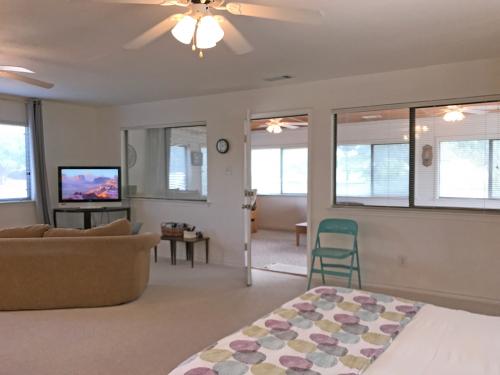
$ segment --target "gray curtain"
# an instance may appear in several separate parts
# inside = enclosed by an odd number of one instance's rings
[[[167,128],[160,128],[156,129],[147,129],[145,143],[146,148],[144,178],[144,191],[149,197],[165,198],[167,192],[169,187],[170,148],[171,136],[171,129]]]
[[[41,223],[50,224],[50,204],[48,184],[45,157],[42,110],[42,101],[33,99],[28,101],[27,107],[28,123],[30,129],[31,141],[32,173],[32,185],[38,221]]]

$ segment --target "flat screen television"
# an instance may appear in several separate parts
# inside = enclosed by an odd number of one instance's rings
[[[64,166],[58,168],[59,198],[59,202],[63,203],[72,202],[121,202],[121,167],[70,167]]]

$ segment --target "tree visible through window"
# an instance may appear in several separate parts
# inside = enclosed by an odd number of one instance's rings
[[[29,151],[27,147],[28,128],[23,126],[0,124],[0,200],[16,200],[29,199],[30,195],[29,188],[30,184],[28,170],[29,160],[28,153]]]

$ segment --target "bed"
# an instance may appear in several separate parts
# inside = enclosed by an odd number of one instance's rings
[[[319,287],[311,290],[277,309],[270,314],[191,357],[172,371],[170,375],[315,375],[320,374],[343,375],[438,375],[500,375],[500,317],[485,316],[437,307],[390,296],[337,287]]]

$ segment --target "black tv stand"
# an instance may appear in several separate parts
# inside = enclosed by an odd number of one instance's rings
[[[126,216],[129,221],[131,218],[131,212],[130,207],[121,206],[119,207],[108,207],[80,208],[76,207],[66,208],[57,208],[53,209],[53,223],[54,227],[57,227],[57,213],[82,213],[84,220],[84,229],[90,229],[92,226],[91,213],[118,212],[126,212]]]

